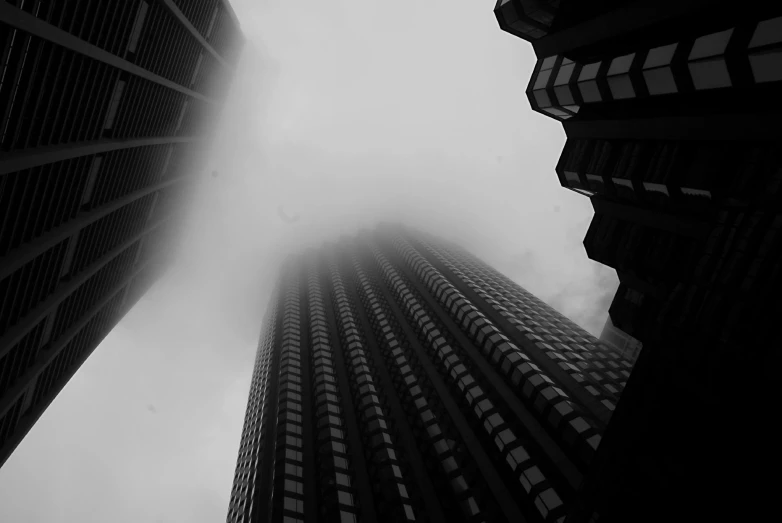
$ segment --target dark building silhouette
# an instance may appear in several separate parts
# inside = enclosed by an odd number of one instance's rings
[[[590,197],[596,212],[584,242],[589,257],[616,269],[621,283],[609,312],[614,325],[643,343],[644,347],[582,492],[581,502],[570,522],[753,520],[770,510],[773,496],[763,482],[737,479],[763,477],[763,464],[778,453],[770,413],[778,408],[779,335],[774,327],[780,312],[782,137],[779,100],[782,95],[782,4],[747,2],[726,10],[703,0],[570,1],[500,0],[494,10],[502,29],[532,43],[538,59],[526,92],[533,110],[562,121],[568,138],[556,169],[561,185]]]
[[[266,314],[257,354],[227,522],[304,521],[563,522],[631,371],[630,361],[463,249],[428,235],[397,226],[387,225],[289,259]]]
[[[217,114],[242,43],[236,16],[223,0],[103,0],[99,2],[11,0],[0,3],[0,465],[5,461],[60,390],[108,332],[152,284],[166,266],[167,247],[179,215],[177,211],[191,184],[183,167],[204,140],[204,124]]]

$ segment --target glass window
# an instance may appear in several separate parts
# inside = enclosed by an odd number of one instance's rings
[[[556,60],[557,56],[556,55],[552,56],[551,56],[544,59],[541,65],[541,70],[548,70],[552,68]]]
[[[535,502],[536,506],[544,517],[548,514],[548,512],[562,505],[562,501],[553,489],[549,488],[536,497]]]
[[[539,107],[543,108],[544,107],[550,107],[552,104],[548,95],[543,89],[533,91],[533,93],[535,100]]]
[[[766,20],[759,23],[749,44],[749,48],[753,48],[766,45],[782,42],[782,17],[778,17],[772,19]]]
[[[450,473],[458,469],[458,465],[453,457],[449,457],[442,461],[443,467],[448,473]]]
[[[696,89],[701,90],[726,87],[731,86],[731,82],[727,67],[724,59],[718,59],[714,60],[709,60],[690,63],[689,68],[692,79]]]
[[[582,433],[590,428],[587,422],[581,417],[578,417],[570,421],[571,426],[579,433]]]
[[[569,82],[575,67],[575,64],[571,63],[570,64],[561,66],[556,78],[554,85],[559,86],[563,85]]]
[[[539,73],[533,86],[533,90],[541,89],[545,87],[550,77],[552,70],[543,70],[539,72]]]
[[[518,446],[510,451],[506,457],[506,460],[509,464],[511,466],[512,470],[516,470],[518,466],[530,459],[530,456],[522,446]]]
[[[579,76],[578,81],[581,82],[587,80],[591,80],[596,78],[601,62],[596,63],[584,65]]]
[[[650,94],[655,95],[668,94],[677,92],[677,88],[672,71],[669,67],[664,67],[643,71],[643,76]]]
[[[349,476],[345,474],[337,472],[336,475],[336,480],[337,484],[344,486],[350,487],[351,484]]]
[[[341,504],[349,506],[354,506],[353,498],[352,494],[338,489],[338,500]]]
[[[300,513],[303,513],[303,502],[304,501],[288,497],[284,497],[284,509]]]
[[[340,523],[357,523],[357,519],[355,515],[355,514],[345,511],[340,511]]]
[[[695,42],[687,60],[694,60],[723,54],[726,48],[733,31],[733,28],[727,30],[700,37]]]
[[[586,103],[598,102],[602,100],[596,81],[587,81],[585,82],[581,82],[578,84],[581,95],[583,99]]]
[[[775,51],[750,55],[749,58],[755,82],[760,83],[776,81],[782,80],[782,51]]]
[[[670,64],[678,43],[668,45],[659,47],[650,50],[645,61],[643,68],[648,69],[662,66]]]
[[[524,471],[521,475],[519,479],[521,483],[525,490],[529,493],[535,485],[541,483],[545,478],[540,470],[537,466],[532,466]]]
[[[284,484],[284,488],[286,491],[298,494],[303,494],[303,484],[295,480],[285,479]]]
[[[607,74],[609,76],[621,74],[629,72],[633,60],[635,56],[635,52],[630,54],[626,55],[615,58],[612,61]]]

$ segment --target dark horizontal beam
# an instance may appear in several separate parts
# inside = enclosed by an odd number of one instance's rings
[[[163,77],[155,74],[66,32],[24,11],[5,2],[0,2],[0,21],[20,30],[65,48],[129,73],[174,90],[209,104],[214,104],[218,102]]]
[[[66,222],[59,226],[12,251],[0,258],[0,281],[33,259],[80,230],[109,214],[145,196],[187,179],[183,176],[173,179],[162,181],[116,199]]]
[[[54,293],[23,317],[20,322],[8,330],[0,339],[0,357],[2,357],[37,324],[47,316],[63,301],[74,292],[91,277],[128,247],[155,229],[159,227],[170,218],[166,217],[148,226],[142,231],[127,239],[122,243],[97,260],[70,280],[61,284],[56,288]]]
[[[727,141],[777,141],[782,139],[782,129],[774,118],[769,118],[767,114],[759,112],[755,114],[729,114],[705,116],[678,116],[601,120],[569,120],[562,124],[569,138],[660,140],[704,140]]]
[[[161,2],[171,13],[191,34],[200,44],[204,49],[208,52],[225,68],[231,70],[234,68],[221,56],[214,49],[205,39],[183,14],[172,0],[161,0]]]
[[[99,140],[80,142],[74,142],[50,146],[25,149],[9,153],[4,153],[0,159],[0,175],[31,168],[47,164],[88,155],[106,153],[116,150],[147,146],[196,142],[201,138],[190,136],[186,137],[165,136],[161,137],[153,137],[111,140]]]
[[[99,302],[95,305],[53,343],[50,349],[42,352],[32,367],[21,376],[17,381],[0,399],[0,419],[6,413],[25,392],[31,394],[35,391],[26,391],[29,385],[53,360],[67,345],[118,293],[127,291],[134,278],[146,268],[147,261],[131,272],[124,281],[119,284]],[[102,338],[73,362],[60,378],[59,382],[47,395],[43,403],[38,405],[27,415],[22,414],[20,420],[12,435],[0,449],[0,468],[65,385],[97,347],[105,336],[112,329],[107,329]],[[129,306],[119,315],[123,317]]]

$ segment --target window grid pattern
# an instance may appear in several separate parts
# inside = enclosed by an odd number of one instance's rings
[[[358,519],[358,503],[348,504],[342,502],[357,499],[355,477],[352,471],[345,419],[341,404],[341,392],[339,386],[333,347],[326,316],[325,304],[317,266],[312,266],[309,271],[307,280],[310,327],[312,391],[315,413],[317,464],[320,478],[319,487],[319,503],[321,516],[328,520],[339,521],[353,521]]]
[[[468,520],[474,516],[474,508],[479,506],[469,488],[470,483],[465,478],[463,469],[454,467],[453,463],[463,463],[467,458],[465,448],[456,445],[455,432],[436,395],[431,393],[425,379],[420,378],[420,367],[393,314],[382,296],[378,286],[366,273],[354,255],[353,264],[359,283],[359,293],[362,305],[369,315],[375,338],[380,346],[386,366],[392,375],[397,393],[406,409],[409,422],[413,427],[421,454],[436,464],[435,472],[437,479],[434,483],[445,510],[455,506],[461,511],[460,515]],[[476,477],[472,481],[482,481]]]
[[[432,315],[402,277],[396,271],[382,253],[375,251],[375,257],[398,303],[415,329],[423,340],[441,376],[459,391],[458,395],[469,407],[467,411],[474,424],[479,426],[493,439],[493,443],[505,459],[504,465],[522,486],[526,503],[535,507],[540,517],[547,521],[564,522],[564,505],[560,496],[551,483],[544,475],[539,465],[520,441],[518,436],[498,410],[496,402],[492,402],[487,396],[488,386],[481,387],[470,369],[470,363],[462,355],[462,351],[455,343],[447,341],[443,330],[437,327]],[[394,238],[394,248],[405,258],[405,245]],[[465,506],[477,516],[480,512],[479,506]]]
[[[589,413],[583,411],[555,381],[504,335],[410,245],[401,238],[397,238],[397,243],[404,253],[406,260],[434,295],[497,370],[515,387],[520,387],[522,398],[554,435],[563,427],[576,429],[576,435],[571,432],[565,440],[572,448],[587,456],[596,450],[601,438],[596,424]],[[545,352],[549,345],[544,343],[539,347]],[[487,299],[488,295],[481,288],[482,298]]]
[[[492,269],[484,263],[465,252],[456,252],[421,239],[421,244],[456,275],[477,293],[496,311],[510,320],[525,337],[606,406],[610,411],[614,410],[632,368],[632,362],[619,352],[595,338],[549,306]]]
[[[746,80],[750,85],[782,81],[782,16],[746,25],[726,29],[698,37],[685,48],[682,42],[668,43],[638,52],[615,57],[594,63],[578,64],[557,55],[540,59],[530,83],[530,99],[533,109],[563,121],[577,113],[580,105],[648,96],[655,96],[732,87],[746,79],[732,77],[732,71],[748,70],[753,74]],[[745,51],[732,54],[726,53],[733,37],[748,31],[753,35]],[[677,59],[687,66],[676,70]]]
[[[270,405],[274,402],[269,397],[269,387],[275,343],[277,318],[279,314],[275,299],[266,315],[263,331],[257,350],[248,402],[230,500],[227,523],[238,523],[250,521],[259,467],[263,466],[260,455],[267,437],[265,433],[266,422],[271,414]]]
[[[281,514],[293,518],[303,517],[304,509],[303,482],[293,477],[286,477],[286,472],[291,467],[303,467],[303,423],[302,419],[303,399],[301,391],[302,377],[301,345],[300,284],[299,275],[294,271],[292,277],[288,278],[283,310],[281,347],[279,353],[278,374],[277,415],[274,472],[272,481],[273,487],[269,496],[272,503],[272,517],[277,517]]]
[[[393,427],[382,389],[374,375],[375,362],[366,348],[366,341],[356,319],[355,306],[347,294],[337,261],[332,257],[327,261],[331,275],[332,303],[337,315],[337,323],[350,378],[352,393],[362,431],[363,445],[369,456],[370,477],[378,483],[374,493],[380,499],[379,504],[385,507],[381,519],[391,521],[415,521],[416,517],[409,488],[411,483],[406,472],[406,462]]]
[[[4,334],[10,328],[18,323],[29,312],[54,292],[60,280],[62,265],[67,250],[68,239],[59,243],[30,261],[14,272],[0,281],[0,335]]]

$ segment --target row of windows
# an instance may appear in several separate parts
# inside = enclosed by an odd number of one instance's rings
[[[735,143],[728,147],[707,142],[685,141],[672,142],[639,140],[596,140],[574,139],[567,141],[557,166],[557,173],[563,186],[590,195],[597,193],[620,197],[625,200],[663,206],[681,204],[690,207],[699,203],[706,203],[719,194],[727,194],[734,198],[750,200],[767,198],[778,194],[782,181],[782,173],[778,171],[779,153],[772,144]]]
[[[585,455],[589,456],[599,443],[600,437],[594,430],[594,425],[583,418],[583,414],[564,391],[555,385],[554,381],[513,344],[437,271],[407,243],[398,238],[397,243],[402,254],[429,288],[432,293],[474,342],[476,346],[502,375],[515,387],[520,387],[520,396],[540,418],[556,432],[568,427],[573,422],[585,430],[578,431],[579,436],[570,443],[582,448]]]
[[[458,452],[454,440],[447,437],[447,432],[452,432],[451,426],[443,430],[444,419],[434,413],[440,410],[435,408],[422,387],[427,387],[416,375],[413,369],[416,365],[403,350],[399,340],[405,339],[392,327],[396,320],[379,297],[379,293],[364,272],[358,263],[354,263],[360,283],[360,292],[364,306],[371,318],[370,322],[374,328],[376,337],[379,343],[387,365],[395,379],[397,390],[411,417],[411,425],[422,428],[417,433],[417,440],[424,455],[432,456],[436,461],[445,479],[443,483],[449,490],[448,495],[452,496],[464,515],[469,518],[481,511],[475,509],[481,506],[471,493],[470,485],[458,463],[464,461],[464,452]],[[449,503],[443,498],[442,503],[445,509],[449,510]]]
[[[304,514],[303,483],[293,477],[287,477],[290,467],[303,467],[303,426],[302,417],[303,405],[301,392],[302,372],[300,333],[300,304],[298,288],[298,282],[294,277],[285,283],[287,287],[283,312],[281,342],[278,367],[279,379],[277,402],[277,430],[275,448],[275,458],[273,492],[281,492],[282,496],[272,496],[273,505],[282,504],[282,510],[292,516]]]
[[[425,341],[426,346],[446,381],[458,387],[470,407],[469,416],[481,424],[483,428],[493,439],[495,444],[506,460],[508,466],[517,477],[543,518],[559,519],[564,508],[560,497],[552,488],[543,483],[545,479],[529,454],[498,412],[495,406],[477,382],[457,352],[447,343],[440,330],[436,327],[420,301],[411,291],[401,277],[393,269],[387,261],[383,260],[380,264],[388,278],[389,286],[414,327]],[[541,479],[534,484],[528,481],[529,473]],[[404,252],[403,246],[397,237],[396,245],[399,252]]]
[[[362,435],[366,449],[370,456],[369,465],[371,474],[378,482],[378,486],[375,490],[389,510],[398,511],[401,518],[411,521],[416,520],[407,486],[399,463],[403,458],[389,427],[389,419],[382,400],[383,395],[370,368],[373,364],[372,359],[364,348],[365,342],[358,327],[353,305],[347,295],[343,281],[335,261],[331,259],[329,265],[332,277],[332,301],[337,314],[340,336],[354,394],[354,402],[362,428]]]
[[[436,245],[422,241],[425,247],[486,301],[496,311],[514,324],[521,333],[579,383],[585,383],[585,387],[593,395],[598,397],[609,410],[613,409],[629,374],[631,363],[624,359],[617,360],[618,353],[602,345],[599,341],[547,306],[524,291],[514,293],[515,284],[503,282],[493,270],[486,268],[485,264],[465,261],[452,253],[442,254]],[[605,365],[596,359],[607,359]],[[608,396],[601,400],[600,395]]]
[[[576,115],[581,105],[608,100],[619,100],[648,95],[653,96],[675,93],[687,90],[690,83],[695,90],[707,90],[732,86],[744,80],[734,76],[739,68],[732,65],[731,60],[748,61],[748,68],[753,72],[749,82],[762,83],[782,81],[782,16],[755,24],[746,55],[725,56],[732,36],[742,33],[746,28],[732,28],[697,38],[692,46],[685,48],[684,44],[674,43],[589,64],[577,64],[568,59],[552,56],[542,59],[532,80],[533,107],[556,118],[564,120]],[[678,62],[686,64],[687,78],[678,77]]]
[[[265,437],[264,430],[268,419],[269,411],[268,390],[274,352],[278,311],[275,298],[273,300],[264,322],[263,335],[259,341],[242,436],[232,490],[227,521],[236,523],[250,520],[250,513],[254,496],[255,473],[259,466],[259,455],[263,448]]]
[[[355,483],[349,459],[349,446],[345,431],[344,416],[342,412],[341,399],[333,353],[320,284],[316,270],[311,270],[308,279],[308,292],[311,358],[311,367],[313,375],[315,414],[317,433],[316,445],[318,452],[319,475],[321,479],[320,502],[322,515],[345,523],[356,522],[357,504],[355,498]]]

